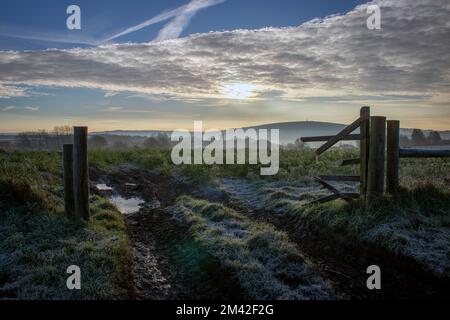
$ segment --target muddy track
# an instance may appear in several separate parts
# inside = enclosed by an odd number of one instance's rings
[[[280,230],[286,232],[291,240],[296,243],[300,252],[317,266],[322,275],[332,286],[338,295],[345,299],[450,299],[450,284],[449,279],[441,279],[426,271],[414,259],[403,256],[398,256],[384,249],[367,242],[363,242],[332,230],[326,226],[300,218],[294,218],[268,211],[259,209],[248,208],[234,198],[228,197],[226,205],[238,211],[247,212],[249,217],[263,222],[272,224]],[[369,265],[379,265],[382,272],[382,290],[368,290],[366,284],[368,276],[365,271]]]
[[[134,254],[134,275],[135,299],[235,299],[244,298],[240,289],[230,276],[221,272],[219,264],[210,257],[202,260],[208,262],[204,265],[185,266],[191,260],[189,256],[183,260],[183,248],[193,246],[185,227],[178,224],[163,209],[172,205],[180,194],[192,194],[195,188],[184,181],[162,175],[155,172],[126,167],[121,167],[108,174],[95,169],[91,175],[94,181],[110,185],[124,197],[140,196],[148,204],[160,204],[143,207],[139,212],[125,217],[128,233],[132,243]],[[371,243],[365,243],[329,229],[328,227],[299,218],[292,218],[269,211],[252,208],[227,193],[222,199],[214,199],[197,194],[193,196],[220,203],[243,213],[253,219],[273,224],[278,229],[285,232],[303,255],[317,266],[318,270],[339,296],[345,299],[417,299],[450,298],[450,284],[448,279],[440,279],[425,270],[411,258],[396,255]],[[380,266],[382,273],[382,290],[368,290],[366,286],[367,275],[366,271],[367,267],[374,264]],[[201,255],[195,257],[202,261]]]
[[[218,263],[195,245],[188,235],[187,227],[176,223],[164,209],[173,204],[178,196],[189,191],[189,187],[185,182],[150,171],[140,170],[129,167],[121,167],[109,173],[92,168],[91,179],[96,183],[105,183],[123,197],[141,197],[147,204],[137,212],[124,217],[133,251],[133,275],[134,281],[132,298],[137,299],[164,300],[177,300],[181,299],[198,300],[239,299],[243,298],[241,289],[235,283],[228,274],[222,272]],[[191,260],[200,261],[195,264],[189,264]],[[198,259],[190,259],[192,255]]]

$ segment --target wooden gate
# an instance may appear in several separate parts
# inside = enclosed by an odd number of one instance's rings
[[[400,122],[396,120],[387,121],[386,117],[370,116],[370,107],[362,107],[360,111],[360,117],[336,135],[332,136],[301,137],[302,142],[316,142],[327,141],[315,151],[318,157],[338,142],[354,140],[360,141],[360,159],[343,160],[341,165],[360,165],[360,176],[354,176],[317,176],[312,178],[333,194],[311,202],[315,203],[323,203],[339,199],[343,199],[349,202],[359,198],[364,204],[370,204],[374,200],[383,196],[386,182],[386,191],[390,194],[397,193],[399,186],[399,158],[423,158],[450,157],[450,150],[432,150],[412,148],[400,148],[399,142],[400,132]],[[333,186],[327,181],[339,181],[360,182],[360,193],[344,193]],[[361,128],[359,134],[352,134],[357,128]]]
[[[370,107],[362,107],[360,111],[360,117],[340,132],[334,136],[301,137],[302,142],[319,142],[326,141],[323,145],[316,150],[316,156],[319,156],[341,141],[360,141],[360,158],[343,160],[341,166],[354,165],[360,165],[360,176],[344,176],[340,175],[332,176],[317,176],[312,178],[333,194],[317,200],[312,203],[323,203],[335,200],[341,198],[347,201],[365,197],[367,188],[367,181],[369,157],[370,137]],[[360,193],[348,193],[342,192],[327,182],[330,181],[347,181],[360,183]],[[352,134],[357,128],[361,129],[359,134]]]

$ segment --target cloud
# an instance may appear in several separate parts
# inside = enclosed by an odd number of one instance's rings
[[[7,106],[3,107],[2,111],[7,111],[15,109],[17,107],[10,105],[12,106]]]
[[[29,40],[34,40],[46,42],[51,43],[76,44],[93,45],[97,45],[99,41],[91,37],[85,36],[81,37],[77,35],[75,35],[69,31],[62,32],[58,32],[53,30],[29,30],[19,26],[0,24],[0,36],[4,37],[8,37]]]
[[[0,82],[0,99],[8,99],[12,97],[21,97],[26,95],[27,93],[25,88],[18,87],[9,85],[5,85]]]
[[[120,94],[120,92],[112,91],[107,91],[104,95],[105,98],[113,97],[119,94]]]
[[[23,108],[25,110],[31,112],[35,112],[39,111],[40,107],[36,106],[38,107],[27,106]]]
[[[117,112],[122,110],[124,108],[120,107],[113,106],[111,107],[107,107],[99,110],[99,112]]]
[[[382,30],[368,30],[366,26],[367,15],[367,4],[362,5],[347,13],[314,20],[299,26],[283,28],[268,28],[256,30],[239,30],[207,33],[166,41],[138,44],[107,45],[94,48],[80,49],[13,52],[0,52],[0,97],[3,90],[20,84],[92,88],[111,91],[163,96],[168,99],[179,99],[185,101],[203,99],[225,99],[221,88],[230,83],[247,83],[258,86],[260,95],[265,96],[275,92],[278,99],[302,101],[316,97],[383,96],[426,96],[438,101],[450,91],[450,4],[445,0],[379,0],[370,2],[380,5],[382,17]],[[174,36],[189,16],[187,12],[185,17],[166,29],[163,38]]]

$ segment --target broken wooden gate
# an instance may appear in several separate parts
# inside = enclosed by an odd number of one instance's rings
[[[367,193],[369,156],[370,138],[370,107],[362,107],[360,111],[360,117],[340,132],[334,136],[327,136],[305,137],[301,138],[302,142],[325,142],[321,147],[316,150],[316,154],[318,157],[340,141],[360,141],[360,159],[350,159],[342,161],[342,166],[360,164],[360,176],[347,176],[337,175],[333,176],[327,175],[317,176],[313,179],[325,188],[332,192],[332,195],[314,201],[314,203],[322,203],[332,201],[341,198],[349,202],[355,199],[360,198],[364,200]],[[344,193],[327,182],[330,181],[339,181],[360,182],[360,193]],[[353,134],[354,131],[360,127],[360,134]]]

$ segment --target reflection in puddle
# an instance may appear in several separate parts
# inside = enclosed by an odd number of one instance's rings
[[[139,198],[134,198],[126,199],[120,196],[116,195],[109,198],[109,201],[115,205],[122,214],[130,214],[135,213],[139,211],[141,206],[145,203],[144,202],[143,200]]]

